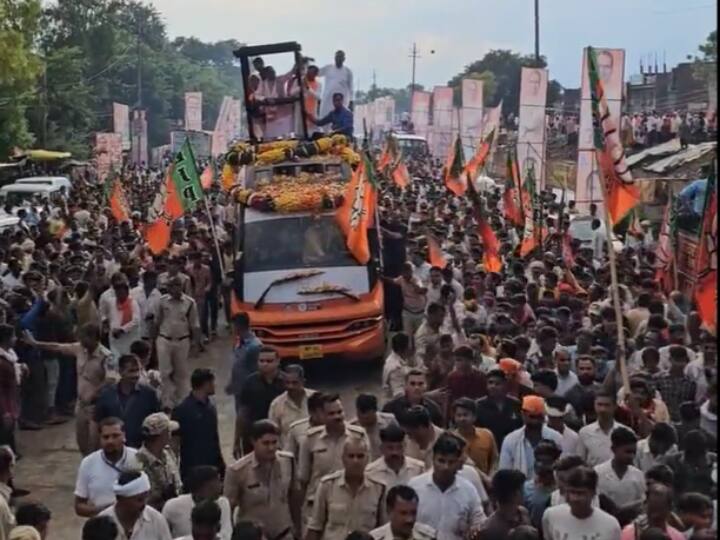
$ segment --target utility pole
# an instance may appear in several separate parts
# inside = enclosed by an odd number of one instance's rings
[[[416,60],[419,56],[417,50],[416,44],[414,41],[412,51],[410,56],[412,59],[412,68],[411,89],[411,93],[414,91],[416,75]]]
[[[45,49],[43,75],[43,102],[42,125],[42,134],[43,148],[47,148],[47,128],[49,112],[48,93],[48,80],[47,76],[48,64],[47,49]]]
[[[540,57],[539,34],[539,0],[534,0],[534,16],[535,38],[535,60],[538,67],[540,63]]]
[[[137,108],[142,109],[142,50],[141,46],[142,26],[142,20],[140,14],[140,9],[136,10],[137,24],[136,55],[137,53]]]

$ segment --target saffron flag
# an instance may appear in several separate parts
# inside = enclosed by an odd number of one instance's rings
[[[201,174],[200,179],[203,190],[209,190],[213,184],[214,178],[214,169],[212,163],[209,163]]]
[[[379,159],[377,167],[378,172],[382,172],[394,162],[398,154],[397,143],[394,137],[390,134],[388,134]]]
[[[717,190],[715,183],[715,172],[714,167],[707,181],[706,195],[702,231],[697,259],[697,278],[694,297],[702,324],[713,336],[717,336]]]
[[[470,181],[474,181],[477,177],[478,171],[483,168],[487,160],[493,141],[495,131],[493,129],[485,138],[481,140],[476,152],[474,156],[467,163],[463,172],[469,176]]]
[[[130,220],[130,215],[129,206],[120,180],[116,177],[114,181],[111,184],[108,202],[114,219],[119,223]]]
[[[664,216],[659,235],[658,243],[656,249],[655,281],[661,285],[663,291],[667,293],[671,292],[674,287],[674,283],[672,271],[675,260],[673,245],[673,228],[672,224],[674,213],[674,198],[671,197],[668,201],[664,212]]]
[[[533,168],[529,168],[522,195],[524,199],[523,204],[525,212],[525,218],[523,234],[520,250],[520,256],[524,257],[531,253],[538,245],[542,245],[547,234],[547,229],[541,225],[541,213],[539,197],[537,196],[536,185]]]
[[[224,191],[229,192],[235,184],[235,172],[230,164],[225,163],[222,170],[222,174],[221,178],[222,182],[222,187]]]
[[[409,185],[410,181],[410,175],[406,165],[405,164],[401,157],[393,168],[392,174],[392,178],[394,182],[397,186],[401,188],[405,188]]]
[[[355,171],[346,189],[343,202],[336,211],[336,221],[345,235],[347,247],[357,261],[363,264],[367,264],[371,257],[368,235],[368,230],[374,222],[373,216],[377,206],[377,192],[375,179],[372,173],[372,166],[364,154]]]
[[[570,235],[567,230],[563,233],[562,246],[562,254],[563,260],[565,265],[568,270],[572,268],[575,264],[574,256],[571,244],[571,239]]]
[[[483,263],[485,271],[497,273],[501,272],[502,268],[502,260],[499,254],[499,244],[495,233],[487,221],[482,216],[478,216],[478,231],[479,235],[482,239],[483,247]]]
[[[446,268],[447,262],[445,258],[438,242],[433,235],[427,235],[428,253],[428,260],[432,267]]]
[[[192,149],[188,141],[186,140],[168,170],[165,181],[156,195],[148,215],[148,223],[143,234],[151,251],[155,254],[159,254],[167,248],[170,240],[170,234],[173,223],[187,211],[193,209],[197,203],[203,199],[203,193]]]
[[[461,140],[459,135],[451,147],[450,147],[445,166],[444,175],[444,182],[447,188],[457,196],[463,196],[467,189],[467,177],[464,170],[464,158]]]
[[[592,47],[588,47],[588,72],[590,85],[594,130],[594,142],[600,175],[603,181],[604,200],[610,217],[610,227],[618,223],[639,203],[640,193],[633,181],[632,176],[626,162],[624,151],[617,127],[616,120],[611,117],[607,102],[603,83],[598,74],[596,53]]]
[[[503,195],[504,218],[514,225],[519,227],[524,225],[522,206],[520,194],[522,189],[517,159],[516,149],[510,150],[509,148],[507,156],[507,172],[508,178],[506,179],[505,188]]]

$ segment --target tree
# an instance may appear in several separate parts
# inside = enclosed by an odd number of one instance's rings
[[[705,81],[708,85],[710,91],[714,93],[717,86],[717,31],[713,30],[708,36],[705,42],[697,47],[702,56],[688,56],[689,59],[694,60],[693,73],[696,79]]]
[[[481,59],[466,66],[464,70],[449,81],[448,85],[455,88],[459,86],[463,78],[473,74],[482,74],[487,71],[493,74],[496,86],[493,101],[486,100],[485,105],[496,105],[501,99],[503,103],[503,114],[513,113],[517,115],[519,104],[521,67],[546,67],[547,63],[545,58],[541,57],[538,63],[533,55],[524,55],[508,50],[495,49],[490,51]],[[552,103],[551,99],[554,99],[559,91],[559,84],[551,81],[549,85],[548,102]]]
[[[462,79],[468,78],[483,81],[483,105],[488,106],[494,103],[494,96],[497,89],[497,84],[494,73],[490,71],[485,71],[481,73],[475,72],[468,73],[462,77],[456,77],[448,83],[453,89],[453,100],[456,107],[462,107]]]
[[[31,102],[36,91],[36,81],[41,68],[41,64],[31,49],[39,27],[41,9],[39,0],[0,0],[0,65],[0,159],[4,159],[13,146],[28,146],[35,140],[29,129],[25,110]]]

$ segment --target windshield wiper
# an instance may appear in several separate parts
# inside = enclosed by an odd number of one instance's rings
[[[298,291],[299,295],[331,294],[339,294],[355,301],[360,301],[359,297],[351,292],[345,287],[337,285],[328,284],[324,284],[319,287],[308,289],[303,289]]]
[[[258,299],[254,305],[254,309],[259,309],[262,305],[269,291],[276,285],[304,279],[316,276],[326,272],[319,270],[309,270],[311,271],[298,272],[292,273],[276,279],[270,282]]]

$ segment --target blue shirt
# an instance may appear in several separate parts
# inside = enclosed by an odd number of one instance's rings
[[[693,212],[698,215],[702,215],[705,203],[705,194],[707,186],[707,179],[698,179],[688,185],[679,192],[678,196],[692,205]]]
[[[230,379],[226,387],[226,392],[230,395],[234,395],[238,399],[245,380],[251,374],[257,371],[257,364],[260,350],[262,346],[262,342],[250,331],[247,336],[241,339],[239,344],[233,349],[233,362]]]
[[[116,417],[123,420],[127,443],[129,447],[138,448],[142,445],[142,423],[146,417],[161,410],[161,406],[155,390],[148,386],[138,383],[129,395],[122,394],[119,389],[119,383],[103,389],[99,394],[95,403],[95,421],[99,422],[108,417]]]
[[[354,124],[353,113],[343,106],[339,110],[334,109],[324,117],[316,122],[319,127],[330,123],[332,130],[351,138],[354,132]]]

